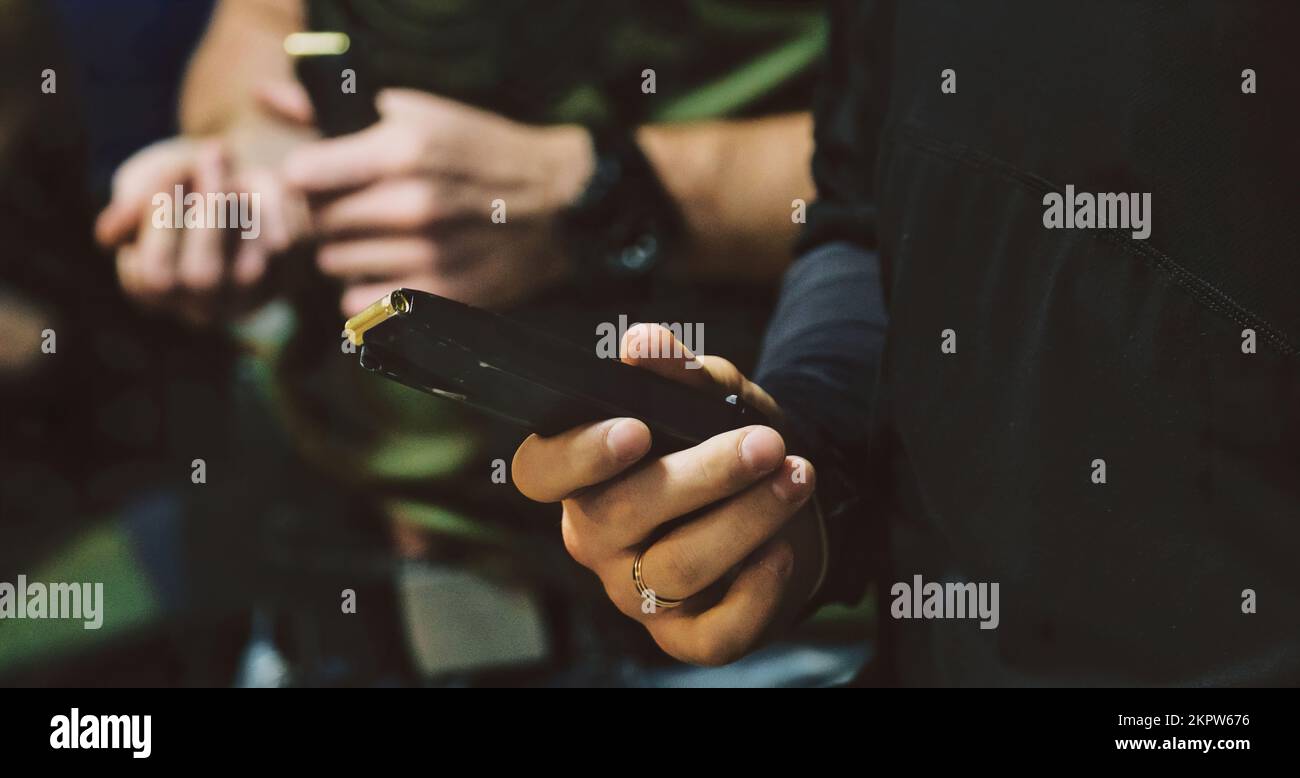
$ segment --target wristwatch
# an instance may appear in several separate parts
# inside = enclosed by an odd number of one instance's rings
[[[560,223],[563,240],[572,258],[580,284],[597,286],[641,280],[651,275],[680,238],[682,220],[678,209],[636,141],[633,132],[627,129],[599,130],[589,128],[594,154],[593,173],[583,193],[561,214]]]

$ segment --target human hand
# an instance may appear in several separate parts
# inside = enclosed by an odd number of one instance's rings
[[[261,125],[233,139],[174,137],[146,147],[124,162],[114,174],[111,201],[98,217],[95,227],[97,241],[105,248],[116,250],[117,275],[126,295],[144,306],[165,310],[196,322],[209,321],[221,312],[247,309],[265,293],[262,287],[270,258],[303,237],[307,228],[306,208],[294,191],[285,188],[267,160],[281,156],[294,138]],[[224,229],[205,223],[210,214],[204,204],[204,226],[185,228],[180,224],[158,227],[158,221],[175,221],[159,209],[172,210],[177,185],[185,195],[232,194],[243,197],[246,207],[237,214],[253,218],[256,223],[247,228],[228,218]],[[269,85],[259,93],[259,102],[275,117],[301,127],[311,122],[309,102],[293,85]]]
[[[381,92],[376,101],[382,121],[362,132],[309,144],[289,156],[284,167],[284,180],[307,195],[312,205],[312,228],[321,243],[317,258],[321,271],[344,282],[341,310],[350,316],[398,286],[415,288],[484,307],[502,308],[525,298],[567,273],[567,261],[554,236],[554,217],[578,196],[591,173],[591,147],[585,131],[575,126],[532,127],[441,97],[419,91],[391,89]],[[504,224],[492,220],[496,200],[505,204]]]
[[[578,427],[549,438],[530,435],[515,453],[511,472],[518,489],[533,500],[562,503],[562,535],[570,555],[599,576],[611,601],[626,615],[643,624],[663,650],[680,660],[708,666],[730,662],[755,648],[764,638],[792,622],[812,594],[821,575],[825,556],[819,520],[809,505],[815,481],[812,465],[800,457],[786,456],[783,437],[770,427],[752,426],[723,433],[695,447],[648,462],[641,461],[652,443],[649,428],[636,419],[613,419]],[[699,388],[737,394],[773,419],[780,417],[775,402],[726,360],[708,356],[698,357],[703,369],[687,369],[687,362],[695,358],[658,325],[638,325],[627,332],[623,354],[677,354],[681,356],[622,361]],[[665,610],[637,589],[632,570],[640,553],[642,581],[657,600],[683,600],[681,606]],[[659,351],[633,347],[643,338],[661,338]]]

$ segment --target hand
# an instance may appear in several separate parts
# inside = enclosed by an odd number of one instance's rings
[[[591,148],[585,131],[575,126],[533,128],[450,100],[419,91],[394,89],[381,92],[376,102],[382,121],[358,134],[313,143],[297,151],[285,162],[284,179],[311,198],[313,229],[321,241],[317,260],[321,271],[344,282],[343,313],[352,315],[394,288],[403,285],[485,307],[505,307],[527,297],[567,273],[567,262],[554,237],[554,216],[577,197],[592,171]],[[506,223],[492,222],[493,201],[505,202]]]
[[[547,439],[532,434],[517,450],[512,467],[514,482],[526,496],[542,502],[562,501],[562,536],[571,556],[599,576],[611,601],[626,615],[642,623],[663,650],[680,660],[709,666],[729,662],[752,650],[763,638],[794,620],[811,595],[823,568],[823,554],[817,518],[807,506],[815,481],[811,463],[785,454],[783,438],[770,427],[754,426],[723,433],[695,447],[641,464],[652,442],[647,426],[636,419],[612,419],[576,428]],[[686,369],[690,356],[662,326],[638,324],[625,337],[622,353],[682,354],[678,357],[622,360],[664,376],[724,394],[739,392],[746,402],[775,418],[779,412],[771,398],[722,358],[699,356],[703,369]],[[642,580],[658,599],[686,599],[679,608],[648,611],[649,600],[639,595],[631,574],[635,558],[643,549]],[[656,352],[630,347],[647,343],[644,338],[660,338],[662,347]]]
[[[260,297],[269,259],[303,236],[307,224],[305,203],[293,200],[295,193],[283,186],[266,160],[283,156],[285,146],[294,142],[293,136],[258,127],[251,142],[179,137],[161,141],[134,154],[114,174],[111,201],[96,220],[96,238],[103,247],[116,250],[118,279],[127,295],[145,306],[166,310],[197,323],[208,321],[224,310],[240,311],[249,307]],[[164,194],[172,198],[177,185],[184,187],[184,193],[258,193],[256,238],[242,239],[238,227],[162,228],[154,227],[155,195]],[[260,103],[278,118],[300,125],[311,120],[305,94],[296,93],[294,85],[267,85],[258,95]]]

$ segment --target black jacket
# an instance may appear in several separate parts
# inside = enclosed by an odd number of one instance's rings
[[[816,176],[820,192],[767,344],[759,378],[818,443],[851,464],[872,457],[855,479],[865,510],[836,519],[831,595],[853,597],[871,577],[880,591],[887,671],[896,683],[954,685],[1055,684],[1300,684],[1300,370],[1299,75],[1293,61],[1300,6],[1278,3],[836,2],[828,74],[817,112]],[[924,581],[999,583],[1000,625],[983,631],[974,619],[892,619],[890,587],[920,574]],[[1043,196],[1069,186],[1083,192],[1151,193],[1150,237],[1139,241],[1126,229],[1047,229]],[[944,69],[955,71],[956,93],[941,91]],[[1255,94],[1243,93],[1246,68],[1255,71]],[[1249,588],[1257,612],[1242,613]],[[940,349],[949,329],[956,353]]]

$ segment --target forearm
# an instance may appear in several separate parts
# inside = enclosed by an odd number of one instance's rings
[[[790,247],[799,227],[792,217],[794,200],[811,201],[815,195],[809,167],[812,150],[812,124],[808,114],[793,114],[759,119],[709,122],[683,125],[649,125],[638,131],[638,141],[682,213],[685,227],[685,250],[675,268],[696,280],[721,279],[761,282],[776,280],[790,261]]]
[[[191,61],[182,86],[180,116],[181,131],[186,135],[205,136],[230,133],[242,126],[276,124],[257,109],[255,90],[258,85],[294,79],[292,63],[282,44],[286,35],[301,29],[303,22],[300,0],[221,0]]]

